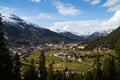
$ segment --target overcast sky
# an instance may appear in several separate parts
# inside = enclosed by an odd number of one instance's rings
[[[117,28],[119,25],[120,27],[120,0],[0,0],[0,13],[7,14],[14,14],[20,17],[25,20],[36,24],[46,28],[50,29],[54,31],[68,31],[76,33],[81,35],[82,34],[86,34],[91,33],[96,31],[100,31],[112,29]]]

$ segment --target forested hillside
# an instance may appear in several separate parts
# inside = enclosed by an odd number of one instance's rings
[[[96,39],[94,39],[88,42],[88,46],[85,48],[89,49],[93,49],[97,47],[97,45],[95,44],[99,43],[101,47],[106,47],[107,48],[114,49],[116,44],[117,44],[118,39],[119,41],[120,35],[120,27],[117,28],[117,29],[112,32],[108,35],[104,37],[100,37]]]

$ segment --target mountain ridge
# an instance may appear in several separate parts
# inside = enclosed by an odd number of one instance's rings
[[[34,45],[46,43],[59,43],[63,42],[63,41],[67,43],[68,42],[74,42],[74,40],[67,38],[55,32],[53,32],[47,29],[43,28],[31,23],[29,23],[14,15],[11,15],[3,18],[3,23],[4,21],[5,27],[3,29],[3,33],[4,31],[5,35],[8,39],[5,41],[8,43],[15,46],[19,46],[24,44],[25,45]]]
[[[86,42],[92,39],[97,38],[100,36],[98,35],[104,36],[108,35],[108,33],[96,32],[92,34],[83,36],[79,36],[73,33],[69,32],[67,32],[57,33],[45,28],[39,26],[35,24],[27,22],[28,21],[25,21],[19,17],[15,15],[11,15],[13,14],[6,16],[3,18],[3,22],[5,23],[5,27],[3,29],[4,34],[5,32],[6,42],[7,43],[9,43],[9,45],[19,46],[23,45],[27,45],[27,46],[31,45],[35,45],[47,43],[59,43],[66,42],[64,43],[80,42]]]
[[[101,47],[110,48],[110,49],[114,49],[120,37],[119,33],[120,35],[120,25],[118,28],[114,30],[109,34],[106,36],[100,38],[94,39],[88,42],[88,47],[87,45],[86,49],[93,49],[99,45],[95,45],[99,43]]]

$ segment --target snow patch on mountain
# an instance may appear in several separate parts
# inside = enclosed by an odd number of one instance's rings
[[[19,24],[22,29],[24,29],[24,25],[30,25],[38,28],[45,29],[37,25],[26,21],[17,16],[13,14],[9,14],[7,15],[3,15],[3,22],[6,22],[14,25],[18,25]]]

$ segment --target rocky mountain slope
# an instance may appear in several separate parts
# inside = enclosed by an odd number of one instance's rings
[[[43,28],[31,23],[29,23],[14,15],[7,15],[9,16],[5,16],[3,19],[4,25],[3,31],[5,35],[6,41],[10,45],[18,46],[23,45],[35,45],[47,43],[59,43],[63,42],[63,41],[67,43],[70,42],[74,42],[74,40],[67,38],[57,33],[51,31],[47,29]]]

